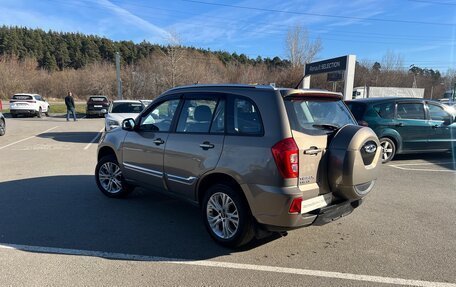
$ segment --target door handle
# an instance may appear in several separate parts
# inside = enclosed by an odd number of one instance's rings
[[[435,129],[441,127],[438,125],[432,125],[432,128]]]
[[[398,127],[402,127],[405,125],[402,123],[398,123],[394,125]]]
[[[160,138],[158,138],[153,141],[157,146],[165,143],[164,142],[161,138]]]
[[[308,149],[304,150],[304,154],[311,155],[316,155],[321,152],[322,152],[322,149],[318,148],[313,146],[314,147],[312,147]]]
[[[206,150],[211,149],[215,147],[214,144],[209,143],[211,142],[206,141],[204,142],[203,143],[199,145],[203,150]]]

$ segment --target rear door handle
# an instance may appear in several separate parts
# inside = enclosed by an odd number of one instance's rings
[[[311,148],[304,150],[304,154],[311,155],[317,155],[318,153],[322,152],[322,149],[315,147],[311,147]]]
[[[211,142],[206,141],[204,142],[203,143],[199,145],[203,150],[206,150],[211,149],[215,147],[214,144],[209,143]]]
[[[404,124],[402,123],[398,123],[396,124],[395,125],[395,126],[400,127],[404,126]]]
[[[158,138],[153,141],[156,145],[158,145],[164,144],[164,141],[160,138]]]
[[[438,125],[432,125],[432,128],[435,129],[441,127]]]

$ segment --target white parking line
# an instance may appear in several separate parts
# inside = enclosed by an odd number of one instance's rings
[[[41,134],[48,132],[57,128],[59,127],[57,126],[52,128],[51,128],[40,133],[40,134],[28,137],[15,142],[9,144],[4,146],[0,147],[0,150],[25,141],[36,137]]]
[[[92,144],[96,142],[99,137],[104,130],[104,128],[102,128],[98,133],[92,140],[91,142],[84,147],[84,151],[85,150],[89,149]]]
[[[393,164],[387,165],[389,166],[398,169],[412,171],[418,171],[437,172],[445,172],[456,173],[456,170],[440,169],[429,169],[411,168],[407,166],[423,166],[430,165],[443,164],[441,165],[454,164],[456,167],[456,163],[450,161],[448,162],[442,162],[422,163],[416,163],[400,164],[391,165]]]
[[[365,275],[348,273],[303,269],[271,266],[262,265],[244,264],[206,260],[190,260],[161,257],[108,252],[84,250],[59,248],[35,246],[11,244],[0,244],[0,248],[5,249],[11,249],[30,252],[48,253],[70,255],[98,257],[103,258],[123,260],[145,261],[156,262],[171,264],[198,266],[217,268],[244,270],[290,274],[334,279],[338,279],[378,283],[394,285],[430,287],[456,287],[456,283],[451,283],[406,279],[389,277]]]

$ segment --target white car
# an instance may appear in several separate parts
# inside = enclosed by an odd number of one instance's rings
[[[117,100],[112,102],[105,117],[105,131],[109,131],[120,126],[123,120],[127,118],[136,118],[141,111],[145,108],[144,104],[140,101],[136,100]]]
[[[49,112],[50,106],[48,102],[40,95],[36,94],[20,93],[21,94],[16,94],[11,98],[10,103],[10,112],[12,117],[15,118],[20,114],[25,115],[29,115],[36,116],[40,118],[44,115],[49,116]]]

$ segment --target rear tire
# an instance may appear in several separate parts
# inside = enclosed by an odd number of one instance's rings
[[[101,192],[105,195],[112,198],[121,198],[125,197],[133,191],[135,187],[130,185],[126,183],[122,173],[121,169],[115,156],[113,155],[107,155],[102,158],[98,163],[95,170],[96,183]]]
[[[37,115],[38,118],[42,118],[43,117],[42,108],[40,107],[36,115]]]
[[[49,117],[49,114],[50,106],[48,106],[47,111],[45,113],[46,117]]]
[[[206,191],[202,204],[202,215],[205,226],[210,235],[217,243],[226,247],[234,248],[239,247],[248,243],[255,237],[253,218],[247,203],[240,193],[230,186],[225,184],[215,184]]]
[[[392,160],[394,157],[396,153],[396,146],[394,142],[391,139],[387,138],[381,138],[380,141],[380,145],[382,149],[382,163],[386,163]]]

